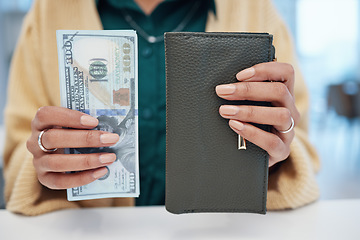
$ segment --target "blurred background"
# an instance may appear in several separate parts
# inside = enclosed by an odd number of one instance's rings
[[[310,113],[310,139],[318,151],[322,161],[322,167],[318,176],[321,192],[321,199],[360,198],[360,28],[360,0],[272,0],[287,24],[293,36],[301,68],[309,89],[311,106]],[[3,113],[6,97],[8,70],[10,62],[24,16],[31,6],[32,0],[0,0],[0,153],[2,157],[4,138]],[[0,171],[0,207],[5,206],[1,195],[3,186],[2,172]],[[2,168],[2,160],[0,156],[0,169]]]

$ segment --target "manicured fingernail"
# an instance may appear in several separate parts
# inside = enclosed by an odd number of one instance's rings
[[[232,120],[231,121],[230,119],[229,124],[231,127],[240,131],[244,129],[244,124],[238,121]]]
[[[105,133],[107,134],[102,134],[100,137],[100,139],[101,143],[106,144],[116,143],[119,139],[119,135],[117,134],[109,133]]]
[[[221,106],[220,109],[220,113],[224,115],[235,115],[237,114],[239,109],[237,108],[239,107],[233,106]]]
[[[97,179],[105,175],[105,173],[106,175],[108,171],[107,168],[100,168],[102,169],[98,169],[93,172],[93,176],[96,180]]]
[[[225,85],[220,85],[216,86],[216,93],[221,95],[228,94],[233,94],[235,92],[236,88],[236,86],[232,84],[227,84]]]
[[[251,67],[252,68],[248,68],[244,70],[243,70],[236,74],[236,78],[240,81],[242,80],[246,80],[254,76],[255,74],[255,68]]]
[[[80,123],[84,126],[92,126],[94,127],[98,125],[98,120],[95,118],[88,115],[82,115],[80,119]]]
[[[109,163],[111,163],[115,161],[116,159],[116,155],[114,154],[102,154],[101,156],[100,154],[99,161],[104,164]]]

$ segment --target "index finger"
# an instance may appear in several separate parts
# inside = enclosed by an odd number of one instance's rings
[[[272,81],[281,82],[285,84],[293,96],[294,90],[294,82],[295,78],[294,69],[291,64],[276,62],[267,62],[265,63],[261,63],[253,66],[253,67],[245,69],[236,74],[237,80],[242,81],[248,81],[252,82],[263,81]]]
[[[75,110],[69,109],[63,107],[51,106],[46,106],[38,109],[38,110],[32,123],[32,127],[40,131],[46,129],[56,127],[62,127],[82,129],[92,129],[98,125],[98,120],[91,116],[81,112]]]

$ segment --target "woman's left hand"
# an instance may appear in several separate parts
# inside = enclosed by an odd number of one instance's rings
[[[285,63],[273,62],[258,64],[252,67],[239,72],[236,76],[239,82],[231,84],[219,85],[216,88],[216,92],[219,97],[229,100],[240,100],[263,101],[270,102],[272,107],[253,106],[241,105],[243,106],[233,105],[222,105],[219,110],[221,116],[227,119],[230,119],[229,124],[232,129],[238,134],[267,151],[269,155],[269,167],[287,158],[290,153],[290,145],[295,135],[294,130],[288,131],[292,126],[297,124],[300,119],[300,115],[295,105],[294,90],[294,84],[295,78],[293,66]],[[270,132],[263,131],[249,123],[254,123],[272,125],[274,129]]]

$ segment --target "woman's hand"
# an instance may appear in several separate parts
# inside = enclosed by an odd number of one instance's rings
[[[222,105],[219,110],[221,116],[227,119],[230,119],[229,124],[232,129],[241,136],[267,151],[269,155],[269,167],[287,158],[290,153],[290,146],[295,134],[293,130],[283,134],[281,131],[286,131],[299,121],[300,115],[295,105],[294,92],[294,70],[292,66],[285,63],[272,62],[258,64],[252,67],[239,72],[236,76],[239,82],[232,84],[220,85],[216,87],[216,92],[219,97],[229,100],[246,100],[271,102],[272,107]],[[272,132],[266,132],[248,123],[255,123],[271,125],[274,126]]]
[[[109,165],[115,161],[116,157],[114,153],[71,154],[64,154],[63,148],[71,148],[104,147],[113,145],[120,139],[117,134],[94,130],[90,130],[98,125],[98,120],[86,114],[73,110],[60,107],[49,106],[40,108],[32,122],[32,133],[27,142],[27,147],[33,156],[33,162],[39,182],[51,189],[64,189],[86,185],[103,176],[108,172],[105,166]],[[39,135],[42,130],[45,130],[41,138],[41,143],[45,149],[59,149],[53,152],[46,152],[40,149],[38,142]],[[77,173],[65,173],[75,171]]]

